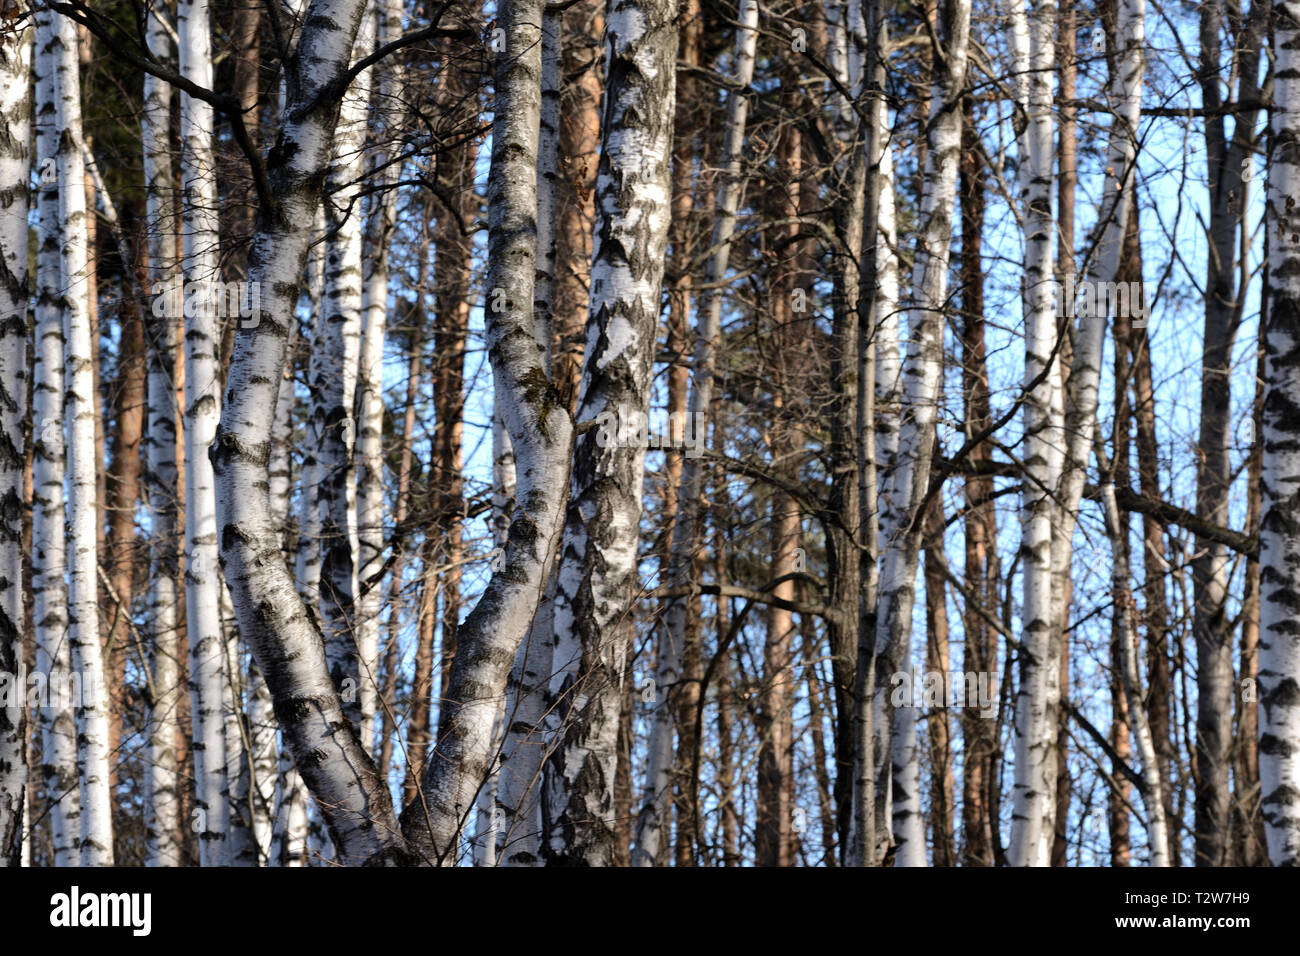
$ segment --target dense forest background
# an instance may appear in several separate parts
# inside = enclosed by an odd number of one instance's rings
[[[1222,0],[738,0],[417,0],[10,0],[0,7],[0,858],[21,865],[1263,866],[1300,863],[1300,539],[1294,483],[1300,476],[1300,2]]]

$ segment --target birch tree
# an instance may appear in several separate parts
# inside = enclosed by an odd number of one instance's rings
[[[111,865],[113,858],[107,701],[103,694],[104,669],[99,634],[98,597],[97,501],[93,348],[90,317],[85,166],[82,143],[80,66],[76,25],[68,16],[55,17],[54,72],[57,138],[56,166],[59,183],[60,252],[65,374],[63,411],[68,486],[67,515],[69,639],[72,671],[82,678],[82,694],[77,706],[78,760],[80,775],[81,865],[89,866]]]
[[[1271,231],[1267,267],[1269,307],[1265,337],[1265,389],[1263,407],[1260,542],[1261,585],[1259,642],[1260,764],[1261,801],[1270,863],[1276,866],[1300,864],[1300,705],[1296,697],[1300,680],[1300,642],[1295,631],[1295,570],[1300,552],[1300,537],[1294,524],[1295,494],[1288,486],[1300,471],[1300,456],[1295,449],[1296,407],[1300,400],[1300,376],[1296,348],[1300,341],[1300,228],[1294,199],[1300,192],[1300,4],[1291,1],[1275,3],[1272,47],[1275,74],[1266,216]]]
[[[148,339],[147,426],[145,441],[146,489],[151,531],[150,590],[149,594],[153,697],[150,702],[149,749],[149,864],[156,866],[173,866],[181,864],[181,813],[177,759],[181,681],[178,600],[178,526],[177,411],[175,399],[175,359],[178,345],[177,320],[164,309],[150,310],[146,326]],[[175,227],[176,207],[170,145],[171,88],[148,72],[144,78],[144,108],[141,118],[148,235],[150,288],[161,295],[175,281],[178,257]],[[151,54],[162,63],[171,60],[170,35],[162,13],[152,8],[146,13],[146,38]]]
[[[947,288],[947,271],[960,142],[961,116],[954,106],[965,87],[971,5],[965,0],[956,0],[947,8],[935,61],[924,185],[908,312],[910,340],[902,373],[905,412],[899,429],[898,464],[880,490],[899,511],[898,531],[891,535],[881,530],[882,565],[876,616],[876,674],[886,677],[900,671],[908,654],[921,528],[918,511],[927,494],[934,446],[938,397],[942,368],[943,320]],[[890,701],[892,685],[888,679],[876,681],[873,719],[877,845],[890,833],[888,818],[895,766],[891,758],[896,711]]]
[[[494,726],[512,662],[542,598],[561,529],[564,488],[572,445],[573,423],[545,369],[546,350],[534,327],[535,268],[537,256],[537,147],[541,105],[541,31],[543,8],[539,0],[518,0],[507,5],[498,21],[505,42],[496,59],[492,157],[489,181],[486,341],[494,379],[516,464],[515,505],[503,554],[477,605],[458,630],[456,652],[444,697],[437,742],[422,779],[420,806],[409,805],[403,819],[411,839],[428,858],[440,864],[454,863],[459,831],[494,760]]]
[[[63,359],[61,232],[56,155],[58,142],[55,78],[57,48],[53,13],[43,7],[35,12],[36,50],[35,146],[38,170],[37,203],[37,258],[32,416],[33,444],[32,589],[37,668],[46,674],[50,687],[69,687],[71,674],[67,596],[64,500],[65,450],[63,427],[64,370]],[[79,859],[80,813],[75,702],[65,694],[51,694],[47,706],[36,709],[41,736],[43,785],[49,804],[51,849],[56,866],[74,866]]]
[[[546,744],[542,727],[547,709],[547,691],[552,665],[555,570],[553,558],[546,570],[546,590],[527,635],[517,651],[508,680],[503,712],[505,731],[495,787],[484,787],[495,796],[490,806],[480,802],[479,822],[494,844],[492,856],[506,866],[532,866],[541,865],[541,777]],[[533,322],[546,373],[554,374],[551,354],[554,278],[556,267],[556,215],[560,135],[561,65],[563,14],[549,6],[543,10],[541,37],[541,95],[537,160],[537,256]],[[499,409],[493,412],[493,475],[494,547],[504,549],[515,492],[516,472],[510,437]]]
[[[190,678],[197,807],[201,810],[200,852],[203,865],[224,865],[228,860],[229,806],[226,799],[226,648],[221,623],[221,581],[218,563],[218,530],[212,465],[208,455],[220,415],[218,340],[214,303],[219,272],[218,201],[212,148],[214,111],[207,101],[183,92],[180,97],[182,259],[181,270],[187,302],[184,327],[185,392],[186,619],[190,656]],[[178,0],[178,66],[182,76],[204,89],[211,89],[213,77],[207,0]]]
[[[558,581],[555,615],[556,640],[551,685],[556,749],[548,764],[547,801],[551,827],[545,851],[551,863],[608,865],[613,852],[613,800],[620,691],[626,661],[628,616],[636,580],[636,544],[645,449],[620,439],[619,423],[586,432],[577,439]],[[578,421],[648,413],[670,197],[672,121],[675,102],[676,4],[662,0],[645,0],[607,8],[605,113],[596,190],[597,217],[586,341],[578,403]]]
[[[23,473],[26,441],[24,434],[29,376],[27,357],[28,247],[29,176],[31,167],[32,100],[31,85],[33,31],[28,24],[7,29],[0,36],[0,674],[11,687],[0,707],[0,865],[18,865],[22,855],[27,768],[25,696],[16,679],[24,658],[23,637],[26,626],[23,586]]]
[[[1058,523],[1050,490],[1057,487],[1060,477],[1061,422],[1056,412],[1057,384],[1060,373],[1055,312],[1052,203],[1054,146],[1053,91],[1056,7],[1052,0],[1032,3],[1027,21],[1019,0],[1013,0],[1017,35],[1026,34],[1023,53],[1016,56],[1026,127],[1018,142],[1022,151],[1020,185],[1023,202],[1025,350],[1024,390],[1025,466],[1029,474],[1023,494],[1021,555],[1024,566],[1023,648],[1019,654],[1020,678],[1016,700],[1014,814],[1009,860],[1013,865],[1047,865],[1053,827],[1056,772],[1056,725],[1050,698],[1058,683],[1058,665],[1053,568],[1053,528]]]
[[[308,9],[286,85],[286,103],[266,182],[249,259],[248,278],[261,291],[260,308],[237,332],[212,459],[216,477],[222,563],[240,625],[268,685],[284,735],[299,771],[321,806],[341,863],[398,862],[410,860],[386,787],[344,714],[342,699],[331,680],[320,629],[296,592],[294,578],[281,558],[279,529],[266,495],[253,489],[266,482],[276,400],[310,240],[307,224],[314,221],[331,155],[332,136],[343,90],[336,89],[352,61],[351,50],[365,9],[361,0],[316,0]]]
[[[378,186],[382,189],[369,209],[362,283],[362,333],[356,401],[358,498],[357,515],[358,539],[358,577],[361,592],[358,596],[355,626],[361,676],[360,703],[363,746],[372,747],[379,649],[380,581],[371,579],[381,571],[384,542],[383,429],[383,358],[386,329],[389,272],[388,249],[395,223],[397,203],[396,183],[401,172],[401,162],[386,149],[378,148],[369,159],[372,168],[381,170]],[[377,44],[394,40],[401,32],[401,3],[388,0],[375,5]],[[381,70],[375,97],[382,104],[391,104],[402,78],[391,67]],[[389,135],[396,141],[396,128]]]
[[[357,589],[357,494],[353,456],[356,428],[354,413],[361,342],[363,294],[362,257],[363,227],[359,188],[370,87],[368,76],[364,71],[354,79],[342,101],[335,137],[335,159],[328,174],[329,197],[325,203],[326,239],[321,348],[323,355],[311,386],[317,403],[314,414],[319,450],[317,455],[319,504],[321,519],[321,617],[332,680],[341,691],[346,713],[357,728],[363,745],[369,751],[372,732],[362,722],[363,698],[369,701],[373,712],[373,692],[362,693],[363,682],[373,685],[373,677],[361,673],[354,606]],[[374,45],[374,13],[367,3],[356,39],[356,48],[362,55]]]

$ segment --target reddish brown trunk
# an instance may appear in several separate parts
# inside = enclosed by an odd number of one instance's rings
[[[960,193],[962,214],[961,277],[962,315],[962,376],[967,438],[988,426],[991,420],[986,354],[981,253],[985,202],[985,174],[975,144],[973,100],[965,100]],[[964,571],[968,598],[963,616],[963,662],[966,672],[987,676],[992,687],[997,676],[996,634],[979,610],[994,615],[1000,603],[996,513],[994,509],[992,478],[978,474],[979,466],[992,460],[992,446],[983,441],[971,451],[972,472],[963,482],[966,509]],[[962,708],[961,723],[964,746],[962,800],[963,866],[993,866],[995,862],[994,836],[989,794],[994,789],[993,771],[996,754],[995,722],[981,715],[978,706]]]

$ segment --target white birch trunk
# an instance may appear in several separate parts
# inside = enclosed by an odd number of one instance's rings
[[[542,727],[547,709],[547,693],[552,664],[555,569],[553,560],[546,570],[546,593],[511,667],[504,710],[504,738],[494,784],[483,789],[493,791],[494,801],[486,806],[480,797],[479,825],[496,844],[492,856],[505,866],[533,866],[541,864],[541,778],[545,747]],[[551,327],[555,257],[556,187],[558,172],[563,12],[549,7],[543,11],[542,30],[541,99],[538,148],[537,257],[534,297],[534,337],[542,352],[545,371],[551,374]],[[515,490],[516,477],[511,442],[500,411],[493,410],[493,469],[494,545],[504,549]]]
[[[742,185],[741,160],[755,60],[759,6],[757,0],[741,0],[735,46],[736,88],[728,92],[727,119],[721,161],[723,173],[718,191],[710,256],[701,303],[694,358],[694,376],[687,414],[692,422],[705,421],[712,405],[715,343],[719,335],[723,291],[719,286],[725,277]],[[637,821],[633,866],[653,866],[668,825],[668,805],[673,782],[674,718],[679,696],[674,692],[679,683],[690,596],[684,595],[669,599],[655,670],[656,702],[652,715],[646,774]],[[689,586],[692,566],[702,531],[704,458],[686,457],[683,462],[678,497],[683,513],[673,526],[668,586],[675,589]]]
[[[928,489],[934,444],[939,390],[942,376],[944,311],[947,295],[947,274],[960,142],[961,114],[952,105],[965,84],[970,14],[970,2],[959,0],[950,9],[951,21],[943,25],[944,62],[937,64],[931,98],[929,144],[909,307],[909,345],[902,373],[904,400],[899,434],[897,464],[884,489],[897,513],[896,534],[880,534],[882,556],[876,639],[877,676],[873,717],[877,844],[889,839],[900,844],[899,855],[915,861],[925,848],[907,847],[922,833],[907,805],[897,812],[890,807],[896,769],[911,780],[911,768],[896,768],[892,758],[895,712],[890,700],[891,676],[907,669],[921,527],[918,511]],[[890,818],[897,831],[890,837]],[[874,848],[878,858],[883,847]]]
[[[67,511],[69,640],[72,668],[83,680],[77,722],[81,801],[81,863],[89,867],[113,864],[111,801],[109,786],[108,718],[98,617],[96,476],[93,350],[88,282],[89,275],[77,29],[73,21],[61,15],[55,18],[55,74],[58,178],[61,237],[65,388],[64,411],[68,481]]]
[[[36,319],[33,401],[33,527],[32,538],[33,612],[38,666],[52,687],[67,687],[72,673],[68,618],[64,503],[65,447],[63,428],[64,369],[62,313],[61,236],[56,158],[58,139],[56,116],[54,14],[44,8],[36,11],[36,150],[38,163],[37,284],[34,310]],[[37,709],[43,753],[42,783],[50,805],[50,834],[55,866],[73,866],[79,862],[80,804],[75,704],[67,695],[51,693],[49,706]]]
[[[1296,502],[1294,484],[1300,472],[1300,448],[1296,444],[1297,408],[1300,404],[1300,367],[1296,358],[1300,340],[1300,244],[1297,240],[1295,197],[1300,194],[1300,2],[1283,0],[1274,4],[1274,104],[1267,200],[1267,221],[1278,225],[1270,240],[1267,270],[1270,297],[1266,344],[1266,384],[1263,408],[1260,546],[1261,592],[1259,655],[1259,757],[1262,811],[1270,861],[1274,866],[1300,865],[1300,638],[1296,631],[1297,564],[1300,560],[1300,532],[1295,524]]]
[[[273,836],[269,856],[269,865],[277,867],[301,867],[306,865],[308,833],[308,792],[293,763],[293,759],[287,748],[282,748],[279,753],[276,783],[276,799]]]
[[[381,591],[379,580],[369,581],[382,568],[384,544],[383,425],[383,364],[389,277],[388,249],[396,219],[396,191],[392,186],[400,176],[401,164],[383,165],[392,159],[381,146],[371,158],[372,167],[381,169],[377,185],[390,187],[379,193],[370,208],[366,243],[368,252],[363,262],[362,335],[356,402],[357,440],[357,578],[362,592],[357,596],[356,627],[361,684],[360,691],[361,741],[373,755],[378,670]],[[401,31],[401,4],[392,0],[380,0],[375,9],[377,46],[397,37]],[[378,85],[378,103],[389,105],[401,78],[390,68],[382,71]],[[400,123],[401,117],[390,114],[389,123]],[[395,131],[388,134],[389,140],[396,140]]]
[[[213,151],[213,117],[211,105],[182,93],[180,97],[182,207],[182,272],[186,292],[194,294],[194,309],[186,308],[184,328],[185,391],[186,605],[195,770],[201,864],[207,866],[228,864],[229,806],[226,799],[226,731],[225,640],[221,624],[221,595],[214,479],[208,452],[220,415],[217,329],[211,293],[219,279],[217,197]],[[179,69],[182,75],[203,88],[213,88],[208,0],[178,0]]]
[[[358,732],[364,748],[369,752],[373,730],[362,723],[363,696],[373,703],[373,693],[362,695],[362,684],[373,680],[362,673],[359,661],[354,606],[357,589],[357,497],[353,465],[356,425],[354,417],[362,325],[362,220],[359,182],[361,174],[370,85],[367,73],[360,74],[343,97],[335,137],[335,157],[327,179],[333,194],[325,201],[326,239],[323,309],[321,314],[323,359],[311,386],[317,402],[314,415],[319,445],[318,459],[321,520],[321,620],[331,677],[342,696],[345,712]],[[374,39],[374,19],[367,2],[355,42],[356,58],[370,50]]]
[[[559,541],[573,432],[572,422],[546,372],[534,324],[535,265],[537,256],[537,147],[540,116],[542,3],[537,0],[507,2],[498,20],[506,45],[497,55],[492,156],[488,190],[489,214],[486,339],[496,392],[517,464],[516,506],[499,567],[457,634],[458,646],[439,723],[439,740],[423,775],[421,800],[409,807],[404,821],[409,836],[426,858],[443,865],[454,863],[461,826],[473,808],[477,790],[487,779],[495,762],[494,722],[505,693],[512,661],[534,618]]]
[[[151,528],[149,607],[151,665],[154,695],[150,703],[149,743],[148,836],[148,866],[179,866],[182,860],[180,799],[177,758],[181,680],[177,582],[178,578],[178,471],[176,459],[177,417],[175,390],[176,319],[163,308],[160,316],[151,311],[145,316],[148,341],[147,426],[145,438],[146,492]],[[151,290],[158,294],[175,280],[178,256],[175,228],[176,203],[169,137],[171,87],[148,73],[144,78],[144,108],[141,120]],[[170,31],[152,7],[146,21],[146,37],[151,55],[163,63],[171,59]]]
[[[634,595],[645,449],[620,439],[618,423],[606,422],[578,438],[557,585],[554,659],[551,692],[555,750],[548,764],[547,798],[550,827],[545,855],[559,864],[609,865],[614,845],[613,798],[621,686],[625,670],[630,605]],[[608,7],[604,122],[595,196],[597,214],[585,348],[578,402],[579,421],[597,420],[603,415],[648,414],[670,205],[671,149],[675,102],[676,2],[643,0]]]
[[[25,688],[18,685],[17,675],[23,671],[25,621],[23,536],[25,439],[24,435],[29,377],[27,349],[29,175],[31,163],[32,98],[31,93],[33,32],[29,24],[10,24],[0,36],[0,673],[13,682],[13,696],[0,707],[0,866],[21,864],[25,837],[25,795],[28,784]]]
[[[1023,650],[1019,657],[1020,679],[1016,700],[1014,812],[1008,859],[1014,866],[1047,865],[1053,831],[1057,768],[1055,706],[1050,699],[1059,693],[1059,655],[1052,652],[1059,638],[1053,584],[1053,530],[1057,516],[1050,490],[1057,488],[1061,472],[1053,466],[1060,440],[1054,426],[1057,324],[1052,286],[1054,273],[1052,208],[1054,145],[1052,89],[1055,36],[1055,0],[1034,0],[1028,24],[1012,31],[1015,36],[1027,31],[1026,45],[1015,60],[1027,127],[1018,138],[1025,255],[1024,275],[1025,359],[1024,384],[1025,465],[1031,478],[1024,484],[1021,553],[1024,571]],[[1021,0],[1012,0],[1016,23],[1026,21]]]
[[[287,103],[268,175],[272,201],[259,210],[258,226],[249,257],[249,281],[259,283],[261,309],[237,331],[222,417],[213,454],[217,483],[223,565],[242,632],[251,647],[270,690],[280,725],[300,773],[322,807],[341,864],[410,862],[407,844],[398,828],[389,793],[344,714],[343,703],[329,673],[321,633],[297,593],[292,575],[280,555],[280,528],[271,513],[267,493],[255,490],[268,480],[269,447],[288,340],[311,237],[306,224],[314,221],[330,159],[336,111],[330,108],[305,109],[345,75],[364,10],[362,0],[315,0],[305,20],[287,88]]]

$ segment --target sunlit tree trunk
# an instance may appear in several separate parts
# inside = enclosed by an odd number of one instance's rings
[[[952,211],[955,198],[960,144],[961,113],[952,107],[965,83],[971,5],[965,0],[956,0],[939,26],[945,56],[935,65],[924,184],[908,308],[910,341],[903,369],[903,415],[900,428],[897,467],[881,486],[880,495],[891,497],[899,515],[895,532],[881,528],[882,565],[876,623],[876,679],[873,718],[877,854],[890,829],[887,812],[895,767],[891,758],[895,711],[890,699],[894,686],[890,678],[904,670],[908,658],[921,526],[918,513],[929,487],[942,364],[942,336],[947,287]]]
[[[27,413],[29,370],[27,357],[28,249],[29,178],[31,169],[32,97],[31,93],[33,31],[30,24],[12,25],[0,36],[0,195],[5,199],[0,205],[0,673],[12,682],[25,658],[23,641],[25,632],[23,531],[25,446],[24,423]],[[24,841],[25,797],[28,782],[25,689],[18,686],[0,709],[0,866],[21,864]]]
[[[65,391],[63,417],[67,447],[68,498],[67,507],[69,641],[72,670],[82,678],[82,696],[77,709],[78,757],[81,797],[81,863],[88,866],[111,865],[113,857],[108,716],[99,628],[97,566],[98,555],[97,462],[95,436],[93,341],[87,297],[89,268],[86,229],[86,176],[82,151],[80,67],[75,23],[66,17],[57,16],[54,42],[57,149],[64,346]]]
[[[146,318],[148,369],[146,402],[148,414],[145,442],[145,494],[150,516],[150,587],[149,596],[153,694],[150,711],[149,738],[149,864],[156,866],[177,866],[182,862],[180,802],[177,751],[180,731],[181,681],[178,600],[178,474],[176,452],[178,421],[175,399],[175,355],[179,344],[175,319],[164,307],[157,316],[151,308]],[[178,258],[175,224],[176,202],[170,146],[171,86],[147,73],[144,78],[144,110],[141,117],[148,239],[149,280],[152,293],[165,295],[168,284],[175,281]],[[173,59],[169,34],[157,11],[149,11],[145,33],[151,54],[163,63]]]
[[[548,766],[546,802],[552,826],[545,850],[549,863],[600,866],[612,861],[615,844],[614,785],[629,609],[636,582],[636,532],[640,514],[645,450],[617,440],[618,424],[592,430],[577,439],[556,598],[554,672],[550,687],[557,747]],[[677,35],[675,2],[648,0],[607,8],[606,92],[601,154],[596,187],[597,212],[586,345],[576,418],[586,422],[606,413],[619,417],[621,409],[648,414],[669,213]]]
[[[67,687],[71,675],[64,503],[65,447],[63,424],[64,376],[61,257],[62,239],[57,168],[58,131],[55,81],[58,47],[53,13],[43,9],[36,12],[36,153],[38,169],[37,269],[34,317],[36,322],[32,422],[34,448],[32,542],[33,614],[37,651],[37,667],[46,674],[51,687]],[[36,709],[42,738],[42,783],[49,803],[51,848],[56,866],[71,866],[79,862],[80,808],[75,701],[66,695],[51,693],[50,706]]]
[[[1296,569],[1300,556],[1300,535],[1295,526],[1296,496],[1293,486],[1300,469],[1296,440],[1300,382],[1300,225],[1293,201],[1300,192],[1300,2],[1285,0],[1274,4],[1274,104],[1266,216],[1271,231],[1267,267],[1269,306],[1267,320],[1265,393],[1263,406],[1260,547],[1261,583],[1259,642],[1259,696],[1261,801],[1270,862],[1276,866],[1300,864],[1300,693],[1300,638],[1296,633]]]

